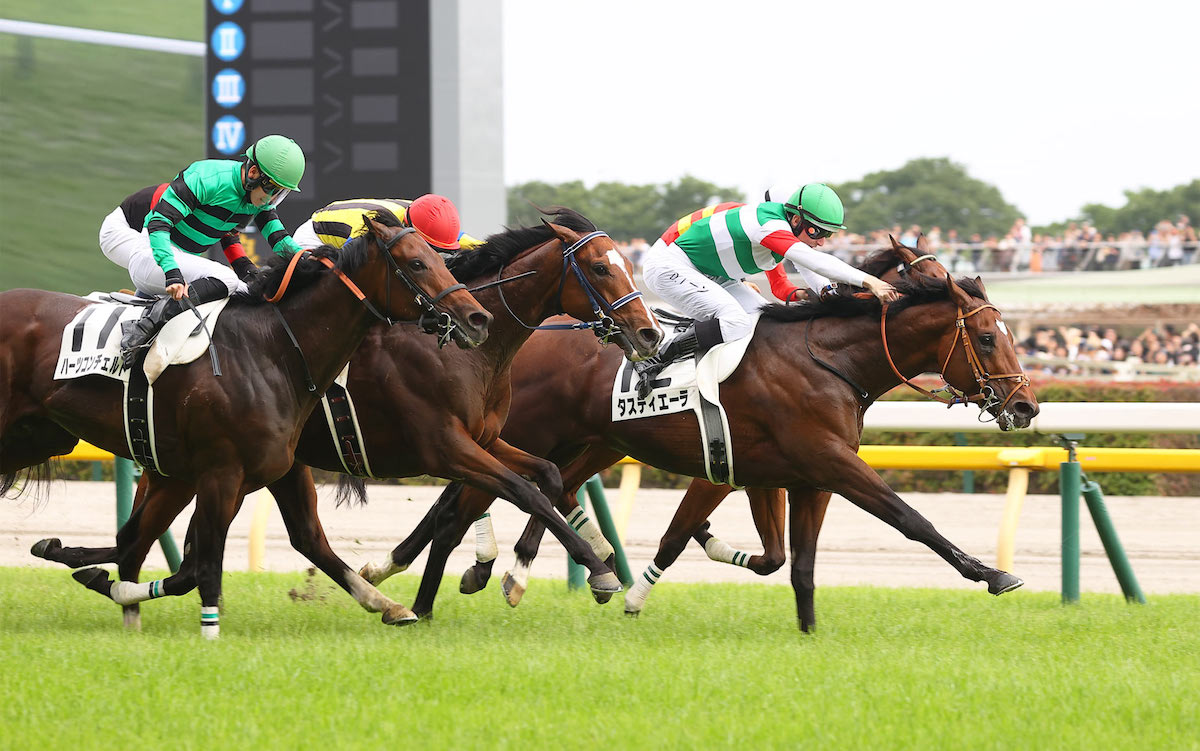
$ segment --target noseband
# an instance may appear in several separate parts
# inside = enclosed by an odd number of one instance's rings
[[[607,344],[611,337],[621,332],[610,314],[643,295],[641,291],[635,290],[610,303],[588,280],[580,267],[575,254],[577,250],[598,237],[608,237],[607,233],[598,230],[586,234],[568,247],[564,241],[563,262],[555,307],[557,313],[563,313],[562,295],[567,279],[568,266],[573,272],[590,303],[596,320],[569,324],[544,324],[536,326],[530,326],[522,321],[509,306],[504,297],[503,288],[498,288],[500,298],[509,314],[523,327],[530,330],[592,330],[601,343]],[[502,266],[497,274],[497,281],[491,284],[501,284]]]
[[[1004,410],[1020,388],[1029,385],[1030,381],[1025,373],[993,374],[988,373],[974,347],[967,331],[966,319],[986,309],[999,310],[991,303],[985,303],[965,313],[962,308],[958,309],[955,324],[958,331],[939,373],[945,385],[933,392],[918,386],[902,375],[894,363],[889,351],[886,327],[888,304],[883,305],[881,320],[881,335],[886,358],[895,375],[911,388],[927,397],[951,406],[980,401],[981,421],[988,421],[981,415],[990,414],[995,407],[994,419]],[[946,382],[945,371],[960,339],[963,344],[963,350],[979,388],[976,394],[969,396]],[[1016,385],[1002,401],[993,387],[993,381],[1016,380]],[[936,392],[944,392],[950,396],[943,396]]]

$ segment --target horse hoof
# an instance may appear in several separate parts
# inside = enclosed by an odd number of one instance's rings
[[[30,552],[34,556],[40,558],[49,560],[48,554],[52,552],[56,552],[62,549],[61,541],[57,538],[47,538],[39,541],[33,545]]]
[[[110,581],[108,572],[103,569],[96,567],[90,567],[72,572],[72,577],[79,583],[89,589],[111,599],[111,592],[112,582]]]
[[[411,610],[401,604],[396,604],[389,607],[383,612],[382,621],[385,625],[405,626],[417,622],[418,618]]]
[[[506,601],[510,606],[514,608],[518,606],[527,588],[515,580],[512,576],[510,572],[506,572],[502,579],[501,588]]]
[[[140,609],[137,604],[129,605],[123,607],[123,625],[128,630],[140,632],[142,628],[140,613]]]
[[[640,610],[634,610],[626,609],[624,612],[625,615],[630,618],[637,618],[640,614]]]
[[[483,577],[474,565],[465,571],[460,582],[460,593],[470,595],[478,592],[484,589],[490,577]]]
[[[989,580],[988,585],[988,592],[997,596],[1016,589],[1020,587],[1024,584],[1023,580],[1007,572],[998,571],[996,575]]]
[[[622,592],[623,588],[618,578],[611,572],[604,572],[604,573],[593,576],[588,579],[588,583],[591,589],[593,596],[597,603],[604,604],[608,602],[614,594]]]
[[[604,561],[604,565],[611,571],[615,571],[615,552],[607,557]]]

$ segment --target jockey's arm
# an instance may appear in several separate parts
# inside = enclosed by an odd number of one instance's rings
[[[758,243],[775,254],[785,257],[799,268],[813,271],[832,280],[862,287],[869,276],[864,272],[842,261],[831,254],[817,251],[798,241],[789,231],[775,230],[759,239]]]
[[[785,302],[791,302],[802,289],[792,284],[788,278],[782,263],[772,269],[766,272],[772,294],[777,298]]]
[[[475,238],[463,232],[459,237],[459,243],[461,248],[467,250],[472,250],[484,244],[484,241]]]
[[[806,285],[812,292],[823,297],[835,291],[837,286],[828,278],[816,272],[804,267],[799,267],[798,270]]]
[[[173,227],[193,212],[194,208],[205,199],[201,181],[196,180],[196,185],[191,185],[186,181],[186,170],[178,175],[169,185],[151,211],[146,217],[145,226],[149,234],[149,242],[154,260],[164,272],[168,288],[174,284],[184,284],[184,279],[175,259],[171,244],[170,233]]]
[[[246,281],[247,276],[257,267],[254,263],[246,254],[240,240],[240,234],[239,230],[233,230],[222,238],[221,243],[224,254],[232,269],[242,281]]]
[[[298,243],[289,234],[280,220],[274,207],[258,213],[254,220],[261,234],[267,241],[275,254],[286,258],[302,250]]]

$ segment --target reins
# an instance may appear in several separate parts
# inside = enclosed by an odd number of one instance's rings
[[[894,374],[906,385],[927,397],[951,407],[955,405],[982,401],[981,409],[988,410],[998,405],[1001,413],[1021,387],[1029,385],[1029,379],[1023,372],[995,374],[988,373],[974,347],[966,327],[966,319],[984,310],[991,309],[999,312],[994,304],[985,303],[965,313],[962,308],[958,308],[955,323],[959,335],[953,340],[939,374],[945,382],[945,372],[960,339],[963,344],[964,353],[980,390],[977,394],[970,396],[948,384],[936,391],[946,391],[951,396],[945,397],[917,385],[900,373],[891,356],[887,338],[886,323],[889,304],[883,304],[881,319],[881,336],[886,359]],[[1018,386],[1010,391],[1006,398],[1000,402],[991,383],[1000,380],[1017,380]]]

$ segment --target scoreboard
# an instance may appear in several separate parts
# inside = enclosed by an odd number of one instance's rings
[[[434,190],[431,104],[431,0],[206,0],[206,152],[208,158],[238,158],[256,139],[274,132],[295,139],[306,155],[306,170],[299,188],[279,208],[280,217],[290,231],[308,218],[314,210],[334,200],[361,197],[415,197]]]

